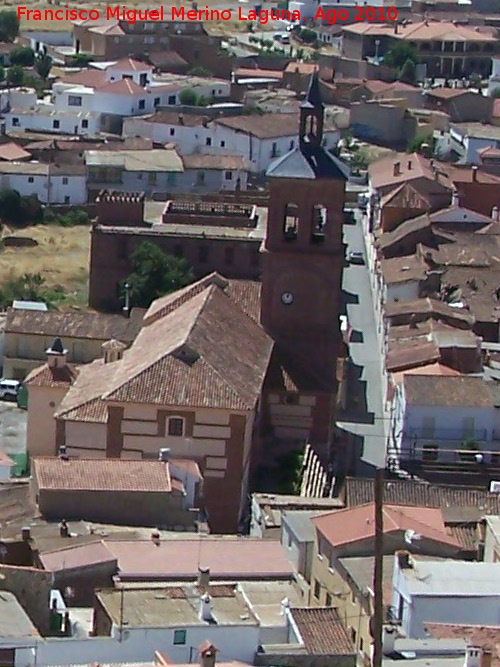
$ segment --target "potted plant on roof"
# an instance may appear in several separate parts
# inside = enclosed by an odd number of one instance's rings
[[[461,445],[458,454],[461,462],[473,462],[476,460],[476,456],[479,452],[479,448],[474,438],[470,437],[465,440]]]

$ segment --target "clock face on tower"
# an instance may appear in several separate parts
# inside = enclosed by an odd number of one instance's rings
[[[290,305],[293,303],[294,297],[292,293],[290,292],[284,292],[281,296],[282,303],[286,305]]]

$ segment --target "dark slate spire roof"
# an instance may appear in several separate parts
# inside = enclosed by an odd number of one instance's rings
[[[349,174],[348,167],[337,158],[324,150],[322,147],[305,146],[301,146],[274,161],[268,168],[266,175],[270,177],[311,179],[318,179],[325,178],[341,180],[348,180]]]
[[[65,350],[64,349],[61,338],[57,337],[54,341],[51,347],[50,351],[54,353],[63,354]]]
[[[323,109],[324,107],[321,96],[318,72],[316,71],[311,77],[308,90],[305,101],[301,106],[301,108],[306,109]]]

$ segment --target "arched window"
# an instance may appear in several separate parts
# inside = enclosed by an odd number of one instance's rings
[[[180,437],[184,436],[184,426],[185,420],[181,417],[171,417],[168,419],[167,430],[167,435],[172,436]]]
[[[312,243],[320,243],[324,241],[327,222],[327,210],[325,206],[321,204],[314,204],[312,214],[311,239]]]
[[[283,227],[283,233],[286,240],[292,241],[297,239],[298,234],[299,214],[299,210],[297,204],[293,203],[288,203],[285,208],[284,220]]]

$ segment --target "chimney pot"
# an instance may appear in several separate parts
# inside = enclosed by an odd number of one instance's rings
[[[396,176],[400,175],[401,173],[401,163],[399,162],[395,162],[393,168],[393,175]]]
[[[68,538],[69,536],[69,528],[65,519],[63,519],[60,523],[59,525],[60,535],[61,538]]]
[[[211,621],[213,617],[212,614],[212,607],[211,596],[207,593],[203,593],[200,598],[200,619],[206,621]]]
[[[159,531],[153,531],[151,534],[151,539],[154,545],[155,544],[156,546],[160,546],[161,540]]]
[[[22,541],[24,542],[28,542],[31,538],[31,532],[29,527],[24,527],[21,529],[21,533]]]
[[[168,448],[161,448],[159,451],[159,461],[166,463],[170,460],[170,451],[172,451]]]
[[[472,165],[472,179],[475,183],[477,180],[477,176],[478,168],[475,164],[473,167]]]
[[[410,172],[412,168],[412,161],[410,160],[408,160],[408,164],[407,167]]]

